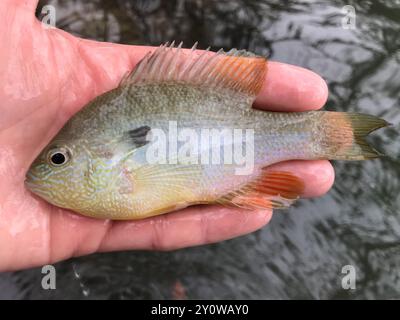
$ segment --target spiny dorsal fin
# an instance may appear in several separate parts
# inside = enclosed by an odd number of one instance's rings
[[[256,96],[261,89],[267,69],[267,62],[265,58],[253,54],[244,50],[239,50],[233,49],[228,52],[221,50],[215,53],[208,50],[202,51],[196,51],[197,42],[190,51],[182,49],[182,42],[176,47],[174,47],[174,42],[170,45],[166,44],[159,47],[152,53],[148,53],[137,65],[130,74],[123,78],[120,85],[125,86],[154,83],[182,83],[219,89],[226,88],[252,96]]]
[[[235,206],[246,209],[267,209],[286,208],[288,207],[299,198],[304,188],[304,182],[290,172],[272,172],[264,170],[263,171],[259,178],[241,188],[241,189],[231,192],[216,201],[219,204],[230,206]]]

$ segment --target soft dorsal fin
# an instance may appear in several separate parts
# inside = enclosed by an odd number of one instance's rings
[[[159,47],[152,53],[148,53],[136,66],[131,73],[122,79],[120,86],[127,86],[139,84],[160,83],[182,83],[219,89],[220,88],[226,88],[252,96],[256,96],[260,91],[264,81],[267,68],[267,62],[265,58],[253,54],[244,50],[239,50],[233,49],[228,52],[221,50],[217,52],[210,52],[208,49],[204,51],[196,50],[197,43],[189,50],[182,49],[182,43],[174,48],[174,42],[170,45],[166,44]]]
[[[286,208],[296,201],[302,193],[304,189],[304,182],[290,172],[272,172],[264,170],[260,176],[260,177],[238,190],[229,193],[216,201],[219,204],[230,206],[236,206],[242,208],[253,210],[254,209],[267,209]]]

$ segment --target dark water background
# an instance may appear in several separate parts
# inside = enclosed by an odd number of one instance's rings
[[[183,40],[187,47],[199,40],[200,47],[225,48],[242,48],[266,55],[272,59],[309,68],[321,74],[329,84],[330,94],[327,109],[363,112],[380,116],[397,125],[374,134],[372,141],[389,157],[367,162],[335,163],[337,178],[334,188],[323,198],[302,201],[288,212],[276,214],[269,225],[256,233],[222,243],[165,253],[147,252],[126,252],[94,255],[57,263],[57,290],[44,291],[40,284],[42,276],[40,268],[18,272],[0,274],[0,298],[75,298],[79,299],[110,298],[184,298],[195,299],[204,298],[251,299],[296,298],[315,299],[338,298],[348,299],[373,298],[400,298],[400,130],[400,1],[284,1],[236,0],[232,1],[186,0],[122,0],[118,1],[96,0],[54,1],[41,1],[40,5],[53,4],[57,11],[57,26],[81,37],[122,43],[158,45],[168,40]],[[342,267],[349,264],[356,267],[357,281],[355,290],[344,290],[341,285]],[[342,7],[349,4],[356,8],[356,29],[342,28]]]

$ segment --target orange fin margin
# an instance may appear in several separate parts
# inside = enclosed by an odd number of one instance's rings
[[[230,206],[234,206],[247,209],[266,209],[287,208],[300,197],[304,189],[304,184],[301,179],[289,172],[271,171],[264,170],[260,177],[238,190],[232,192],[215,201],[219,204]]]
[[[138,84],[161,83],[182,83],[191,85],[195,85],[218,89],[228,89],[255,97],[261,89],[264,81],[267,70],[267,60],[244,50],[239,50],[233,49],[228,52],[221,50],[215,53],[207,50],[203,51],[196,51],[196,43],[191,50],[185,50],[181,48],[182,43],[175,47],[173,42],[171,45],[166,44],[161,46],[151,53],[149,53],[139,62],[129,75],[122,79],[120,86],[128,86]]]

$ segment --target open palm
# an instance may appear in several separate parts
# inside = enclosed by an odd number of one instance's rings
[[[128,46],[83,40],[58,29],[47,29],[33,16],[38,0],[2,0],[0,4],[0,41],[2,45],[0,51],[0,270],[13,270],[50,263],[71,257],[102,251],[134,249],[148,249],[167,250],[220,241],[251,232],[263,226],[270,220],[272,213],[268,211],[251,212],[214,206],[191,207],[174,213],[138,221],[115,221],[91,219],[51,205],[30,193],[24,186],[25,175],[32,161],[70,117],[94,97],[115,87],[123,75],[135,65],[152,47]],[[270,110],[299,111],[319,108],[326,102],[327,88],[324,81],[314,73],[297,67],[270,62],[268,74],[261,95],[257,98],[256,106]],[[317,196],[326,192],[333,183],[333,170],[328,161],[294,161],[276,165],[277,168],[294,172],[306,181],[305,196]]]

